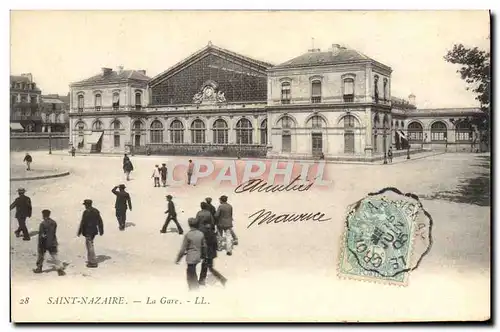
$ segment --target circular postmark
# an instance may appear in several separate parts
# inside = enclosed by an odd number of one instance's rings
[[[432,219],[416,196],[411,194],[404,194],[394,188],[386,188],[379,192],[371,194],[356,203],[349,212],[346,219],[346,230],[344,242],[344,255],[341,268],[349,275],[355,275],[371,278],[392,280],[398,282],[404,282],[407,272],[411,271],[418,267],[422,259],[430,250],[432,243],[431,231],[432,227]]]

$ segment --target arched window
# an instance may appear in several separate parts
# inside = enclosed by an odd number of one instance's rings
[[[473,138],[473,130],[469,123],[465,121],[459,121],[455,126],[455,131],[456,141],[471,141]]]
[[[399,121],[396,121],[395,124],[395,128],[399,128]]]
[[[373,152],[377,152],[378,150],[378,139],[377,137],[379,133],[378,130],[379,129],[381,125],[380,123],[380,119],[378,114],[376,114],[374,118],[373,127],[372,134],[373,132]]]
[[[262,145],[267,145],[267,119],[266,119],[261,122],[260,131],[260,140]]]
[[[354,102],[354,79],[352,78],[345,78],[343,84],[344,84],[344,88],[343,97],[344,102]]]
[[[202,144],[205,143],[205,125],[203,121],[199,119],[197,119],[193,121],[191,125],[192,143],[198,144]]]
[[[142,93],[140,92],[136,92],[135,95],[135,108],[136,110],[140,110],[142,107]]]
[[[77,148],[83,148],[84,144],[84,139],[85,135],[84,134],[85,125],[83,122],[79,122],[76,124],[77,132],[78,130]]]
[[[285,116],[280,119],[281,127],[286,129],[287,128],[292,128],[294,125],[294,123],[292,119],[288,116]]]
[[[178,120],[174,120],[170,125],[170,137],[171,143],[178,144],[183,143],[184,141],[184,128],[182,122]]]
[[[84,97],[81,93],[79,96],[78,94],[78,112],[83,112],[84,108]]]
[[[114,131],[113,135],[114,141],[114,147],[120,147],[120,134],[119,130],[121,129],[121,124],[119,121],[115,120],[113,123],[113,127]]]
[[[96,94],[95,97],[95,111],[101,111],[102,101],[102,99],[101,94]]]
[[[120,96],[119,92],[114,92],[113,95],[113,101],[112,99],[113,105],[113,110],[116,111],[119,109],[120,105]]]
[[[283,82],[281,86],[281,103],[284,104],[290,104],[291,100],[291,86],[290,82]]]
[[[92,127],[92,130],[95,131],[102,131],[103,129],[103,125],[101,121],[100,120],[96,120],[98,121],[95,121]]]
[[[350,128],[355,128],[356,126],[357,120],[354,116],[350,115],[345,115],[343,119],[344,127],[345,129]]]
[[[227,144],[228,142],[228,126],[225,120],[221,119],[219,119],[214,122],[213,127],[213,142],[216,144]]]
[[[423,129],[421,124],[417,122],[413,122],[408,125],[408,140],[411,141],[421,142],[423,139]]]
[[[243,118],[237,122],[236,129],[236,143],[239,144],[252,144],[253,140],[253,130],[251,122],[247,119]]]
[[[313,129],[317,129],[322,128],[324,124],[324,120],[320,116],[316,115],[312,117],[311,118],[309,121]]]
[[[164,131],[163,124],[158,120],[156,120],[151,123],[150,130],[150,143],[163,143],[163,129]]]
[[[431,141],[445,141],[447,137],[447,129],[446,124],[440,121],[437,121],[432,124],[431,129]]]
[[[321,81],[317,80],[316,80],[312,82],[311,92],[312,90],[311,97],[311,102],[314,103],[321,103],[321,96],[322,96],[321,92],[322,88]]]
[[[383,122],[383,128],[388,129],[390,128],[390,123],[388,115],[386,115],[388,114],[384,115]]]

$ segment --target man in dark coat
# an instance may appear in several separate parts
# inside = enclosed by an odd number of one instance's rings
[[[32,158],[30,154],[28,153],[27,152],[23,160],[25,163],[26,161],[27,166],[27,170],[30,171],[30,166],[32,162]]]
[[[101,237],[104,232],[102,219],[99,210],[95,209],[92,205],[92,200],[86,198],[84,201],[85,210],[82,215],[82,219],[80,225],[77,236],[83,235],[86,240],[87,257],[88,257],[87,263],[87,267],[92,268],[96,268],[98,265],[96,258],[94,246],[94,238],[98,233]]]
[[[199,224],[200,229],[204,234],[207,249],[206,250],[206,254],[203,260],[200,274],[199,283],[201,285],[205,285],[205,280],[209,269],[213,276],[221,282],[223,286],[226,284],[227,280],[225,277],[214,268],[213,263],[214,260],[217,256],[217,247],[218,245],[215,230],[213,225],[209,223],[204,224]]]
[[[130,174],[134,169],[132,163],[127,155],[128,154],[125,154],[123,160],[123,168],[124,172],[126,175],[126,180],[129,181],[130,179]]]
[[[26,223],[26,219],[31,217],[32,213],[32,209],[31,200],[28,196],[25,195],[25,188],[19,188],[18,191],[19,196],[15,200],[10,206],[11,211],[15,206],[16,210],[15,217],[18,221],[18,228],[15,232],[16,237],[20,237],[20,233],[23,232],[23,240],[28,241],[30,240],[30,236],[27,227]]]
[[[164,212],[168,215],[167,216],[166,220],[160,232],[162,233],[166,233],[167,232],[167,228],[170,221],[173,220],[176,225],[177,226],[179,235],[183,235],[183,230],[181,226],[177,220],[177,216],[174,203],[173,203],[171,194],[166,196],[168,203],[168,209]]]
[[[162,163],[162,167],[159,168],[159,171],[163,187],[166,187],[167,175],[168,169],[167,171],[166,163]]]
[[[212,225],[212,229],[215,225],[215,220],[209,209],[209,205],[205,202],[201,202],[200,206],[201,210],[197,213],[196,218],[199,224],[199,225],[203,225],[208,224]]]
[[[57,228],[57,224],[54,220],[50,218],[51,211],[46,209],[42,211],[43,220],[40,224],[39,229],[38,246],[37,250],[38,254],[38,258],[36,264],[37,268],[32,271],[35,273],[41,273],[43,265],[45,253],[48,251],[51,256],[54,263],[59,276],[65,275],[64,268],[57,256],[58,252],[58,245],[56,233]]]
[[[225,238],[226,248],[227,255],[232,255],[232,246],[238,244],[238,239],[233,229],[233,209],[231,205],[227,201],[228,197],[224,195],[219,198],[220,204],[216,212],[216,218],[219,228],[223,233]]]
[[[119,228],[121,231],[125,230],[126,217],[127,205],[128,203],[128,207],[132,212],[132,206],[130,194],[125,191],[125,184],[120,184],[119,186],[115,186],[112,190],[112,194],[116,195],[115,207],[116,217],[119,224]],[[119,191],[117,190],[119,187]]]

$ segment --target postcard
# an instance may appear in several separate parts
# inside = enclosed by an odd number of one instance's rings
[[[11,11],[10,124],[10,216],[11,322],[162,322],[397,322],[488,321],[491,316],[491,223],[490,12],[480,11]]]

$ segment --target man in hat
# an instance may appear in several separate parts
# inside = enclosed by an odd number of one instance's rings
[[[153,172],[151,176],[154,180],[154,187],[160,187],[160,183],[159,181],[160,177],[160,173],[158,165],[155,165]]]
[[[86,198],[83,203],[85,207],[80,225],[77,236],[83,235],[86,240],[87,258],[87,267],[92,268],[97,268],[98,264],[96,258],[94,246],[94,238],[98,233],[101,237],[104,232],[102,219],[100,213],[96,208],[92,207],[92,200]]]
[[[238,239],[236,235],[233,230],[233,210],[231,205],[227,201],[228,197],[224,195],[219,198],[220,204],[216,212],[216,218],[219,228],[224,235],[226,244],[226,251],[228,256],[232,255],[232,246],[238,244]]]
[[[168,202],[168,209],[164,212],[168,215],[167,216],[166,220],[160,232],[162,233],[166,233],[167,232],[167,228],[170,221],[173,220],[176,225],[177,226],[179,235],[183,235],[183,230],[181,226],[177,220],[177,216],[174,203],[173,203],[171,195],[167,195],[166,198]]]
[[[189,161],[187,173],[188,179],[188,185],[192,184],[191,183],[191,179],[194,169],[194,164],[191,159]]]
[[[26,219],[31,217],[32,213],[32,209],[31,200],[28,196],[25,195],[26,190],[23,188],[18,188],[18,196],[10,206],[11,211],[15,206],[16,210],[15,217],[18,221],[18,228],[15,232],[16,237],[20,237],[20,233],[23,232],[23,240],[28,241],[30,240],[30,236],[27,227],[26,223]]]
[[[193,290],[199,288],[199,284],[196,269],[197,264],[206,257],[206,244],[204,235],[198,228],[198,221],[194,218],[189,218],[188,222],[190,230],[185,236],[176,260],[177,265],[185,254],[186,255],[187,271],[187,281],[189,290]]]
[[[32,162],[32,158],[30,154],[28,153],[27,152],[23,160],[25,163],[26,161],[27,166],[27,170],[30,171],[30,166]]]
[[[200,205],[201,210],[196,214],[196,218],[200,226],[207,224],[212,225],[210,226],[215,227],[215,222],[214,218],[210,212],[208,204],[205,202],[201,202]]]
[[[134,169],[131,161],[127,155],[128,154],[125,154],[123,160],[123,168],[124,172],[126,175],[126,180],[129,181],[130,179],[130,174]]]
[[[126,217],[127,205],[128,203],[128,207],[132,212],[132,207],[131,198],[128,192],[125,191],[126,186],[123,184],[118,185],[120,186],[115,186],[112,190],[112,194],[116,195],[115,208],[115,214],[119,224],[119,228],[121,231],[125,230]],[[117,190],[119,187],[119,191]]]
[[[54,220],[50,218],[51,212],[50,210],[44,209],[42,212],[43,221],[41,222],[39,227],[38,248],[38,258],[36,264],[36,269],[33,270],[34,273],[41,273],[43,265],[45,254],[48,251],[51,256],[54,263],[59,276],[65,276],[64,267],[60,261],[57,256],[58,250],[58,245],[56,233],[57,228],[57,224]]]
[[[162,163],[162,167],[159,168],[159,171],[163,187],[166,187],[167,175],[168,169],[167,171],[166,163]]]

